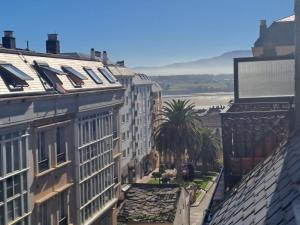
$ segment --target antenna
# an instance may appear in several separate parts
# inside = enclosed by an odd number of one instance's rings
[[[27,39],[26,44],[26,50],[29,51],[29,41]]]

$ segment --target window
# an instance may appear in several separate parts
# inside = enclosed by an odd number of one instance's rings
[[[129,139],[129,133],[131,132],[127,131],[127,139]]]
[[[58,202],[59,218],[59,225],[67,224],[67,216],[65,207],[66,205],[65,194],[64,192],[62,193],[58,196]]]
[[[13,163],[12,160],[12,151],[11,144],[10,142],[6,142],[5,144],[6,152],[6,171],[7,173],[11,173],[13,169],[12,168]]]
[[[122,140],[125,141],[126,139],[126,133],[124,131],[122,134]]]
[[[71,67],[67,66],[62,66],[62,70],[67,73],[69,79],[75,88],[76,87],[80,87],[84,84],[83,80],[87,79],[86,77]]]
[[[123,156],[125,159],[126,155],[126,150],[123,150]]]
[[[125,121],[125,115],[123,114],[121,118],[121,122],[124,123]]]
[[[0,225],[4,225],[4,206],[0,206]]]
[[[41,224],[44,225],[48,225],[48,220],[47,215],[48,217],[47,208],[47,203],[45,203],[41,205],[40,208],[40,214]]]
[[[125,104],[128,105],[128,96],[126,96],[125,100]]]
[[[102,81],[99,77],[92,69],[88,67],[84,67],[84,69],[89,76],[93,79],[96,84],[100,84],[104,83]]]
[[[66,161],[66,157],[65,140],[65,135],[66,135],[64,131],[64,127],[57,127],[56,130],[56,150],[57,164],[58,164],[62,163]]]
[[[126,116],[126,122],[130,121],[129,120],[129,113],[127,113]]]
[[[34,61],[34,66],[39,73],[46,88],[48,88],[48,86],[52,87],[56,87],[57,85],[61,85],[63,84],[57,75],[62,75],[65,73],[57,69],[50,67],[49,66],[47,63]]]
[[[105,68],[98,68],[98,69],[101,73],[109,82],[110,83],[115,83],[116,81],[116,80],[110,72]]]
[[[22,71],[10,64],[0,64],[0,68],[1,76],[3,79],[5,83],[10,90],[22,90],[24,86],[25,87],[29,85],[28,84],[26,81],[31,80],[33,80],[33,78],[29,76]]]
[[[42,131],[38,133],[37,147],[38,149],[38,166],[39,172],[42,172],[48,169],[49,169],[49,160],[48,149],[46,145],[45,131]]]
[[[6,183],[7,187],[6,188],[7,194],[7,198],[10,198],[15,195],[20,193],[21,191],[20,179],[20,175],[15,175],[17,176],[7,178]]]
[[[130,153],[130,149],[128,147],[127,149],[127,155],[131,154]]]

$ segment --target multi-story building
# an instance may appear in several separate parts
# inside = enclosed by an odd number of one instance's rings
[[[263,56],[266,57],[275,56],[279,56],[293,54],[295,51],[295,40],[294,36],[295,28],[295,17],[294,15],[275,21],[268,27],[266,20],[260,20],[260,30],[258,39],[256,41],[252,50],[254,57],[259,57]]]
[[[133,151],[133,155],[135,158],[135,170],[137,179],[141,179],[146,173],[150,172],[152,165],[149,159],[152,148],[152,129],[153,131],[152,122],[152,111],[153,105],[151,91],[152,93],[152,82],[149,77],[143,74],[138,74],[133,78],[134,90],[134,95],[135,105],[133,113],[134,117],[133,124],[133,134],[134,140]]]
[[[114,65],[110,65],[108,68],[118,79],[123,85],[125,89],[124,104],[120,111],[120,122],[121,138],[122,158],[121,162],[122,180],[123,183],[130,182],[134,182],[143,177],[145,173],[150,172],[153,167],[151,157],[151,151],[153,148],[152,134],[153,126],[152,122],[153,104],[152,86],[153,84],[149,77],[143,74],[138,74],[124,66],[123,62]],[[161,98],[160,94],[159,98]]]
[[[123,183],[127,183],[130,179],[132,181],[133,174],[129,174],[128,166],[133,157],[133,153],[132,149],[134,144],[133,141],[133,119],[134,121],[133,108],[135,103],[133,93],[134,86],[133,85],[133,77],[136,75],[133,71],[126,67],[121,65],[110,65],[109,68],[112,73],[117,77],[119,82],[122,84],[125,89],[124,98],[124,103],[120,110],[120,133],[122,158],[121,163],[121,179]]]
[[[0,103],[1,107],[0,124],[0,224],[32,225],[99,224],[104,225],[111,224],[113,212],[115,206],[120,185],[118,178],[120,174],[119,121],[119,109],[123,102],[124,90],[121,85],[101,62],[93,59],[80,59],[59,54],[59,43],[56,35],[50,35],[47,44],[47,54],[15,49],[15,40],[11,32],[6,32],[3,41],[3,46],[0,50]]]
[[[294,15],[274,22],[268,29],[263,21],[261,25],[260,36],[254,45],[253,51],[254,57],[242,58],[234,59],[234,102],[221,113],[222,121],[222,127],[224,162],[224,170],[225,186],[229,188],[233,187],[241,178],[272,153],[279,146],[286,140],[290,130],[293,130],[294,124],[293,120],[295,88],[295,28]]]

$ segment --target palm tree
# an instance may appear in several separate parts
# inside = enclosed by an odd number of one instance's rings
[[[202,132],[202,128],[197,128],[196,133],[195,139],[192,146],[190,146],[190,148],[188,150],[189,161],[191,162],[195,170],[196,170],[197,161],[198,162],[199,162],[202,156],[203,139]]]
[[[182,180],[182,156],[185,152],[193,143],[195,139],[195,135],[197,126],[197,121],[200,121],[199,113],[195,109],[195,105],[188,100],[174,100],[165,103],[160,114],[161,115],[160,124],[154,134],[154,139],[157,147],[162,153],[166,154],[170,154],[174,155],[175,166],[177,171],[176,181],[181,182]]]
[[[213,165],[214,165],[219,162],[218,161],[220,157],[221,153],[221,142],[219,137],[210,129],[205,128],[201,128],[200,131],[202,137],[201,156],[203,167],[204,172],[207,172],[207,166],[209,163]]]

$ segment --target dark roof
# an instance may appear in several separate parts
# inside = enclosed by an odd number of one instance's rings
[[[271,26],[267,28],[267,30],[262,36],[258,38],[254,45],[254,46],[258,47],[259,46],[264,46],[269,44],[278,45],[294,45],[294,31],[295,23],[293,20],[289,20],[287,18],[273,22]]]
[[[300,219],[300,159],[300,132],[289,139],[288,143],[278,149],[269,157],[250,172],[230,194],[230,195],[219,207],[215,212],[212,220],[210,224],[213,225],[255,224],[266,225],[293,225],[300,224],[300,221],[296,222],[296,215]]]
[[[125,192],[125,197],[124,204],[120,210],[118,217],[118,224],[125,224],[128,222],[142,222],[147,223],[151,222],[164,223],[173,223],[176,214],[177,204],[180,195],[181,189],[178,185],[167,184],[165,185],[139,184],[132,184],[131,188]]]

